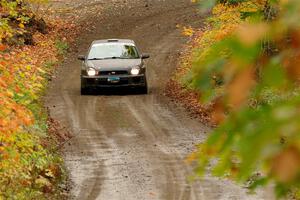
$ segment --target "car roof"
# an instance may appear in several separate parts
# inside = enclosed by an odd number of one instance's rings
[[[101,40],[96,40],[92,42],[92,44],[96,44],[111,43],[127,43],[135,45],[135,42],[133,40],[127,39],[103,39]]]

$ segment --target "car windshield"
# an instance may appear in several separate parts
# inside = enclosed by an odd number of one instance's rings
[[[104,43],[102,44],[94,44],[91,48],[88,57],[89,60],[98,59],[137,59],[140,57],[136,48],[133,44],[117,43]]]

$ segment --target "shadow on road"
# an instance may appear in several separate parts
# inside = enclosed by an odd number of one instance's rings
[[[146,95],[148,94],[142,93],[139,89],[133,88],[121,88],[115,87],[117,88],[99,88],[89,89],[87,94],[83,96],[123,96],[140,95]]]

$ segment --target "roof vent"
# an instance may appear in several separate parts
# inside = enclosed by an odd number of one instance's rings
[[[116,39],[109,39],[106,41],[111,42],[118,42],[120,40]]]

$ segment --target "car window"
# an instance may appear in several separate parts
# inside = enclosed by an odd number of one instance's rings
[[[88,59],[104,59],[113,58],[132,59],[136,59],[140,57],[136,48],[133,44],[115,43],[104,43],[102,44],[94,44],[91,48],[88,57]]]

